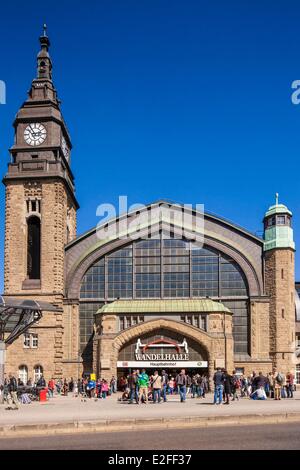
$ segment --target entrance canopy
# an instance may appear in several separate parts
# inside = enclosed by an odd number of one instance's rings
[[[224,312],[226,313],[231,313],[229,309],[220,302],[217,302],[207,298],[203,299],[199,298],[200,299],[160,299],[138,300],[119,300],[106,304],[99,309],[97,313],[107,314],[111,313],[118,314],[116,313],[124,314],[135,313],[137,314],[150,313],[218,313]]]
[[[15,298],[5,298],[4,296],[0,296],[0,341],[3,341],[7,344],[11,344],[33,324],[40,320],[44,311],[51,312],[59,312],[63,310],[47,302],[39,302],[32,300],[27,300]],[[9,335],[4,341],[5,334],[9,333]]]

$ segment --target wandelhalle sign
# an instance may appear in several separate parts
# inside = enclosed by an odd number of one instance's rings
[[[208,365],[207,361],[190,361],[187,341],[184,339],[181,344],[162,338],[144,345],[139,338],[137,341],[135,351],[135,360],[129,361],[117,361],[117,368],[195,368],[206,368]],[[161,352],[151,352],[151,348],[163,350],[163,348],[174,349],[174,353],[172,352],[165,353]]]

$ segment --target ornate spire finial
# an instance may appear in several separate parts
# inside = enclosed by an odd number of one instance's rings
[[[275,196],[276,204],[277,206],[279,203],[279,193],[276,192]]]
[[[41,49],[39,52],[37,57],[38,61],[38,73],[37,78],[48,79],[52,80],[52,63],[49,54],[50,41],[47,35],[47,26],[45,23],[43,26],[43,34],[40,36],[39,41],[40,41]]]

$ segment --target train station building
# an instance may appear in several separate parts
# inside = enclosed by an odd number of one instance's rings
[[[100,377],[108,378],[126,373],[133,368],[200,371],[212,375],[217,366],[247,374],[254,370],[266,373],[275,368],[283,372],[294,370],[300,383],[297,347],[300,336],[300,305],[295,283],[295,252],[291,211],[277,200],[262,215],[263,237],[258,236],[223,218],[206,212],[202,213],[203,225],[199,229],[180,216],[187,210],[191,220],[200,215],[194,208],[186,209],[180,204],[159,200],[135,212],[124,214],[78,237],[76,230],[76,219],[79,206],[76,198],[74,178],[71,167],[72,147],[71,138],[61,112],[60,103],[52,78],[52,63],[49,53],[50,42],[45,32],[40,39],[41,47],[37,57],[37,72],[26,100],[20,108],[14,122],[15,140],[10,150],[11,160],[3,180],[6,190],[5,233],[5,298],[18,297],[49,302],[58,307],[57,312],[50,312],[7,349],[6,373],[11,372],[23,379],[36,379],[43,373],[48,378],[76,377],[94,372]],[[115,237],[108,233],[108,225],[115,225],[119,230]]]

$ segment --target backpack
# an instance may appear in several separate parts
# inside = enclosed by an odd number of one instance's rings
[[[233,383],[235,387],[235,388],[239,389],[241,386],[241,382],[239,378],[238,377],[234,377],[233,382]]]
[[[281,385],[282,383],[283,385],[284,379],[284,378],[282,374],[278,373],[276,377],[276,379],[277,383]]]

